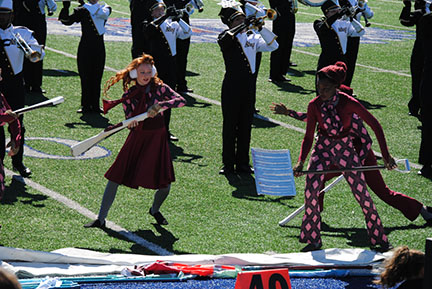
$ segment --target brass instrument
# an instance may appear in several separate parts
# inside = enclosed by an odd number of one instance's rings
[[[266,14],[263,18],[263,19],[266,18],[272,21],[276,19],[277,17],[277,11],[273,9],[270,8],[265,10]]]
[[[34,63],[39,61],[40,59],[41,61],[41,54],[37,51],[33,50],[21,36],[19,33],[14,34],[13,32],[12,34],[14,38],[14,41],[17,46],[24,51],[25,57]]]
[[[187,3],[183,9],[179,9],[179,12],[180,10],[183,16],[185,12],[186,13],[190,15],[192,15],[194,11],[194,5],[190,2],[188,3]]]

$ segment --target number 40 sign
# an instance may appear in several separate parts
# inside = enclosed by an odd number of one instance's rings
[[[246,272],[241,272],[238,274],[235,286],[235,289],[291,289],[291,285],[289,276],[288,269],[277,269],[275,270],[252,271]]]

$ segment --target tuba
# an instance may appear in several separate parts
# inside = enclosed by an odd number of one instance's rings
[[[34,63],[39,61],[41,58],[41,54],[37,51],[33,50],[21,36],[19,33],[12,33],[12,34],[14,38],[14,42],[19,48],[23,50],[24,53],[26,58],[30,60],[30,61]]]

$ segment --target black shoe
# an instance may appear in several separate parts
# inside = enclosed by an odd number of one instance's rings
[[[267,80],[270,82],[276,83],[281,82],[289,82],[292,80],[290,79],[289,79],[284,76],[279,76],[277,77],[271,77]]]
[[[321,249],[322,245],[321,243],[309,243],[309,244],[305,246],[305,247],[301,249],[301,252],[306,252],[315,251]]]
[[[40,87],[32,87],[31,90],[32,93],[46,93],[46,90],[45,90]]]
[[[380,253],[384,253],[389,251],[393,249],[394,248],[391,243],[383,243],[385,244],[380,244],[372,246],[371,247],[372,250]]]
[[[75,112],[80,113],[88,113],[92,112],[92,108],[88,107],[82,107],[80,108]]]
[[[236,168],[236,172],[239,173],[253,174],[254,173],[254,169],[248,165],[237,165]]]
[[[418,170],[418,175],[420,175],[426,178],[431,179],[432,179],[432,166],[425,166],[427,165],[423,166],[421,170],[419,172]]]
[[[255,108],[254,109],[254,113],[258,114],[260,111],[259,109]]]
[[[219,170],[219,174],[222,175],[226,175],[233,174],[234,172],[234,167],[232,166],[224,166]]]
[[[103,223],[98,219],[95,220],[90,222],[84,225],[84,228],[89,228],[93,227],[98,228],[105,228],[105,220]]]
[[[17,166],[13,166],[13,170],[19,172],[19,174],[23,177],[29,177],[32,173],[30,169],[22,164],[21,164]]]
[[[155,219],[159,225],[168,225],[168,222],[167,221],[161,213],[159,212],[152,214],[151,211],[151,207],[149,210],[149,214],[155,218]]]
[[[289,66],[292,67],[297,67],[298,66],[297,63],[291,62],[289,62]]]
[[[179,139],[175,136],[173,134],[169,133],[169,141],[178,141]]]

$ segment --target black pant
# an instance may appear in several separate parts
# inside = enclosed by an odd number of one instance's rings
[[[177,67],[176,60],[176,56],[169,56],[159,55],[155,54],[154,57],[155,65],[157,69],[158,73],[158,77],[167,85],[174,90],[177,82],[176,79],[176,65]],[[168,133],[171,130],[169,129],[171,114],[171,109],[166,109],[163,113],[164,116],[165,126]]]
[[[287,73],[289,66],[293,43],[295,32],[295,14],[291,13],[285,13],[285,14],[276,18],[273,22],[273,33],[278,36],[277,40],[279,47],[275,51],[271,52],[270,61],[270,78],[278,78],[285,75]]]
[[[0,83],[0,90],[3,95],[13,111],[24,107],[25,103],[25,91],[23,83],[23,77],[21,73],[12,77],[5,77]],[[16,155],[12,156],[12,163],[14,167],[19,167],[22,165],[24,149],[23,151],[25,129],[23,121],[23,114],[19,117],[21,124],[21,145]],[[5,137],[4,128],[0,126],[0,156],[3,161],[5,154]]]
[[[424,62],[424,54],[422,44],[415,40],[412,52],[410,62],[410,70],[412,78],[412,94],[408,106],[410,112],[416,114],[419,112],[420,106],[420,87],[422,78]]]
[[[223,140],[222,159],[224,166],[228,167],[249,165],[249,154],[251,134],[251,128],[253,117],[253,94],[250,89],[252,86],[251,81],[247,81],[242,87],[245,89],[238,89],[239,83],[235,81],[224,80],[222,87],[222,99],[221,97],[223,120],[223,127],[222,136]],[[253,79],[252,75],[250,78]]]
[[[184,40],[180,39],[177,39],[176,44],[177,53],[176,55],[177,83],[177,89],[181,91],[187,88],[186,74],[187,68],[187,57],[189,52],[190,42],[190,38],[188,38]],[[176,87],[173,87],[173,89],[176,89]]]
[[[82,38],[79,45],[77,56],[78,70],[81,82],[81,107],[88,109],[95,109],[99,108],[99,104],[101,88],[101,84],[105,63],[105,48],[103,38],[94,39],[90,40]]]
[[[353,75],[355,70],[356,62],[358,54],[360,42],[360,37],[348,37],[347,46],[346,57],[346,61],[347,69],[346,78],[343,84],[350,86],[353,78]]]

